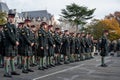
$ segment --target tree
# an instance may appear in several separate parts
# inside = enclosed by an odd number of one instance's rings
[[[105,19],[109,19],[114,18],[119,22],[120,25],[120,12],[118,11],[117,11],[112,14],[108,14],[110,15],[105,16]]]
[[[83,25],[87,23],[86,19],[87,20],[88,20],[94,17],[92,16],[95,10],[96,9],[88,9],[88,8],[84,6],[80,6],[74,3],[70,4],[72,5],[68,5],[67,4],[66,9],[62,9],[62,13],[61,11],[62,15],[59,16],[62,16],[67,22],[68,20],[71,24],[76,25],[76,31],[80,30],[78,29],[78,25]]]
[[[109,35],[109,39],[111,40],[115,40],[120,38],[120,27],[118,26],[120,26],[118,22],[115,18],[110,18],[112,19],[106,19],[94,21],[92,21],[87,27],[86,29],[85,27],[85,31],[92,33],[92,35],[93,35],[95,39],[97,39],[101,38],[103,31],[104,30],[109,30],[110,34]]]
[[[7,20],[6,17],[7,19],[7,14],[4,12],[0,12],[0,24],[4,24],[8,21]]]

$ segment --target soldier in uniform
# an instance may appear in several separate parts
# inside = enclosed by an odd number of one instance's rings
[[[30,66],[32,67],[37,66],[36,61],[35,63],[35,59],[37,48],[37,38],[36,31],[36,27],[37,26],[33,25],[32,24],[31,29],[32,35],[31,33],[32,37],[32,41],[34,41],[34,45],[32,46],[32,50],[33,56],[31,56],[31,62]]]
[[[50,25],[48,27],[48,48],[49,46],[48,51],[48,64],[49,62],[48,67],[54,67],[55,66],[53,61],[54,55],[54,50],[55,46],[54,35],[53,27],[54,26]]]
[[[92,44],[91,34],[89,33],[87,33],[86,38],[86,47],[87,51],[86,49],[87,55],[87,59],[90,59],[91,57],[91,52],[92,54],[91,49],[93,45]]]
[[[23,56],[22,64],[23,66],[22,73],[35,72],[31,69],[30,68],[30,57],[33,56],[32,49],[33,44],[34,46],[34,41],[32,39],[32,33],[30,29],[31,24],[31,20],[27,19],[26,19],[24,23],[25,23],[24,26],[21,31],[21,37],[20,35],[21,39],[20,44],[19,49],[20,47],[22,58]]]
[[[80,53],[81,49],[80,38],[80,33],[77,33],[75,39],[75,53],[77,57],[76,56],[76,61],[79,61],[80,59]]]
[[[64,64],[69,64],[69,60],[68,57],[70,54],[70,43],[69,36],[69,32],[70,31],[66,30],[65,29],[64,34],[62,38],[62,41],[61,54],[63,54],[64,58]]]
[[[61,43],[61,39],[59,34],[60,32],[60,28],[56,28],[55,31],[55,33],[54,38],[56,47],[55,48],[55,65],[62,65],[61,61],[60,63],[61,56],[60,51]]]
[[[103,35],[101,39],[101,54],[100,52],[101,58],[101,67],[107,67],[107,64],[106,66],[104,59],[106,55],[107,57],[108,53],[108,37],[107,39],[108,34],[108,30],[104,30]]]
[[[75,33],[70,33],[70,62],[74,62],[75,60],[74,56],[76,56],[75,53]]]
[[[73,33],[70,33],[70,62],[74,62],[75,60],[74,61],[75,49],[75,33],[71,32]]]
[[[81,60],[83,61],[85,58],[85,54],[84,56],[85,52],[85,47],[86,49],[85,40],[85,35],[83,31],[81,34],[80,40],[81,48]]]
[[[4,50],[5,52],[4,47],[5,35],[4,36],[3,28],[5,25],[4,24],[0,24],[0,68],[3,68],[4,66],[4,52],[5,54]]]
[[[85,46],[86,44],[85,51],[85,59],[89,59],[90,46],[90,43],[88,37],[88,32],[85,37]]]
[[[120,57],[120,39],[118,39],[117,42],[117,57]]]
[[[42,22],[40,26],[40,28],[38,32],[38,50],[37,54],[39,61],[38,60],[39,65],[38,70],[42,70],[47,69],[47,67],[45,61],[48,50],[48,41],[47,36],[48,38],[46,30],[48,25],[47,24],[46,22]]]
[[[20,44],[18,47],[18,54],[17,59],[18,69],[22,69],[22,53],[20,48],[21,48]],[[21,40],[21,38],[20,34],[24,25],[24,22],[20,22],[19,24],[18,22],[18,28],[17,28],[19,40],[19,44]]]
[[[90,46],[91,53],[90,54],[90,58],[94,58],[95,47],[94,38],[91,34],[90,38],[91,40],[91,48]]]
[[[17,56],[16,49],[19,44],[17,34],[16,25],[15,27],[14,22],[15,12],[12,10],[10,10],[8,16],[8,23],[6,23],[4,27],[5,41],[5,47],[4,45],[5,49],[5,55],[4,60],[5,58],[4,63],[5,72],[4,77],[13,77],[10,75],[21,75],[15,71],[14,58]],[[9,64],[8,66],[9,62],[10,60],[11,70],[11,74],[9,73],[8,68]]]

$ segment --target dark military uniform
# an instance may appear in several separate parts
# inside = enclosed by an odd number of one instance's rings
[[[80,54],[81,50],[81,47],[80,38],[76,37],[75,40],[75,52],[76,54]]]
[[[71,35],[70,40],[70,54],[75,54],[75,37],[72,37]]]
[[[55,48],[55,53],[60,53],[61,40],[61,39],[58,33],[55,33],[55,34],[54,38],[56,47]]]
[[[0,55],[2,56],[6,55],[4,54],[5,52],[5,47],[4,49],[5,45],[3,44],[5,44],[4,40],[5,42],[5,36],[3,31],[0,31]]]
[[[88,38],[85,38],[85,43],[86,47],[85,48],[85,52],[88,53],[90,52],[90,47],[89,49],[90,43]]]
[[[54,56],[54,49],[53,45],[55,45],[54,38],[53,37],[53,33],[49,31],[48,34],[48,56],[51,56],[49,57]]]
[[[120,38],[117,42],[117,56],[120,57]]]
[[[104,34],[101,39],[101,53],[100,51],[101,59],[101,66],[103,67],[107,67],[107,66],[104,61],[105,61],[104,58],[104,57],[108,55],[108,40],[106,35]]]
[[[68,56],[70,53],[70,43],[69,36],[65,35],[63,35],[62,41],[61,54],[65,55],[63,56]]]
[[[19,38],[19,42],[20,44],[18,47],[18,55],[22,55],[22,51],[21,47],[23,47],[21,45],[23,44],[22,41],[23,43],[22,31],[22,29],[18,28],[17,29]]]
[[[46,49],[48,46],[48,41],[47,36],[48,38],[47,33],[42,29],[44,28],[40,28],[40,30],[38,32],[38,51],[37,56],[44,57],[47,55],[47,49]],[[43,49],[40,48],[43,47]]]
[[[35,55],[36,55],[37,43],[37,39],[34,32],[31,32],[31,40],[34,44],[35,43],[32,47],[32,54]]]
[[[0,31],[0,68],[3,68],[4,66],[4,55],[5,51],[4,48],[4,44],[5,36],[3,31],[4,30]]]
[[[31,43],[33,43],[31,34],[32,34],[29,28],[28,27],[24,27],[21,31],[20,37],[20,41],[19,50],[21,51],[21,55],[24,56],[32,56],[33,55],[32,50]]]
[[[10,24],[9,22],[5,25],[4,29],[5,39],[5,56],[9,57],[13,57],[17,56],[16,51],[16,41],[18,41],[17,32],[16,28],[14,24]]]
[[[81,50],[80,49],[81,52],[80,56],[82,61],[83,60],[84,60],[85,49],[86,47],[85,42],[85,38],[83,37],[80,38]]]
[[[86,48],[85,42],[85,38],[83,37],[80,38],[81,46],[81,53],[85,53],[85,46]]]
[[[104,57],[108,55],[108,40],[106,36],[102,36],[101,43],[101,51],[100,55]]]
[[[75,54],[76,58],[75,56],[75,61],[79,61],[80,59],[80,51],[81,53],[80,49],[81,49],[80,39],[81,38],[77,37],[75,39]]]

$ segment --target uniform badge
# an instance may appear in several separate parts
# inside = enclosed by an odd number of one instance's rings
[[[10,31],[13,32],[13,30]]]
[[[42,34],[39,34],[39,36],[42,36]]]
[[[21,33],[24,35],[25,35],[25,33]]]

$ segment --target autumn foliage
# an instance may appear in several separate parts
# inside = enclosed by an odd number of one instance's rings
[[[115,40],[120,38],[120,25],[116,19],[114,18],[109,18],[111,19],[107,19],[99,20],[91,22],[91,24],[86,27],[88,28],[84,29],[88,32],[91,32],[96,40],[97,39],[98,39],[102,36],[103,30],[109,30],[109,39],[111,40]]]

